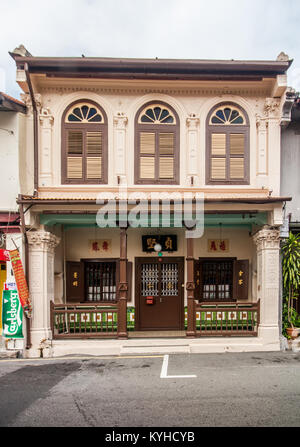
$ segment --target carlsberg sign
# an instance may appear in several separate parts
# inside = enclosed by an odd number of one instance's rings
[[[4,290],[3,293],[3,308],[2,312],[3,330],[3,335],[7,338],[14,338],[18,339],[23,338],[22,328],[23,310],[19,298],[17,290]]]

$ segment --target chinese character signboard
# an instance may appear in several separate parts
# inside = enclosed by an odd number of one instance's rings
[[[89,249],[90,253],[97,256],[97,255],[104,254],[111,254],[112,248],[112,241],[110,240],[99,239],[95,239],[93,240],[89,240]]]
[[[248,298],[249,276],[249,261],[247,260],[236,260],[234,264],[234,284],[233,284],[235,299],[239,300],[237,301],[243,300],[247,300]]]
[[[17,249],[9,252],[13,271],[17,287],[19,298],[23,309],[27,317],[30,318],[32,310],[31,301],[29,295],[29,291],[24,272],[19,252]]]
[[[3,335],[7,338],[19,339],[23,339],[22,325],[23,313],[22,307],[19,298],[17,291],[9,290],[4,290],[3,293],[2,316],[3,324]]]
[[[161,235],[157,236],[147,235],[146,236],[142,236],[142,243],[143,251],[146,252],[151,253],[155,251],[154,247],[155,247],[156,244],[160,244],[162,248],[161,252],[172,252],[177,251],[177,235]]]
[[[208,240],[208,252],[213,253],[217,253],[228,252],[229,250],[229,240],[225,239],[217,239],[211,240],[212,239]]]

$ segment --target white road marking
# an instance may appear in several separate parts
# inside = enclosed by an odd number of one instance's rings
[[[198,376],[194,375],[172,375],[172,376],[167,374],[168,367],[169,355],[164,355],[160,378],[165,379],[184,378],[195,378]]]

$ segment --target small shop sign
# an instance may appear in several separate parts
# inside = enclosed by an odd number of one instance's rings
[[[143,252],[145,252],[150,253],[155,252],[155,247],[158,243],[161,247],[161,252],[172,252],[177,251],[177,235],[161,235],[157,236],[153,235],[145,235],[143,236],[142,237],[142,244]]]
[[[5,262],[6,262],[10,261],[9,250],[1,249],[0,250],[0,261]]]
[[[229,240],[227,239],[209,239],[208,242],[208,252],[213,253],[229,252]]]
[[[3,329],[3,336],[10,339],[23,339],[23,311],[17,290],[4,290],[3,293],[2,315]]]
[[[107,253],[111,253],[112,247],[112,241],[107,239],[92,239],[94,240],[89,240],[89,250],[91,254],[96,255]]]

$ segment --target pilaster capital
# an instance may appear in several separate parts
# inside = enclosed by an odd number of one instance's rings
[[[20,96],[21,99],[25,104],[30,113],[32,113],[33,109],[30,94],[28,93],[24,93],[20,94]],[[35,101],[38,112],[40,112],[42,108],[42,95],[38,93],[37,92],[34,96]]]
[[[189,127],[191,129],[196,129],[200,122],[200,120],[195,114],[191,113],[186,120],[187,127]]]
[[[256,114],[256,125],[258,129],[258,130],[262,131],[266,131],[267,127],[267,123],[268,125],[266,118],[261,116],[262,115]]]
[[[28,243],[31,250],[42,250],[46,252],[54,252],[55,247],[60,243],[60,238],[49,232],[43,231],[35,231],[33,232],[28,232],[27,235]]]
[[[51,126],[54,122],[54,118],[49,108],[42,108],[40,113],[39,115],[39,119],[41,124],[46,126],[47,124]]]
[[[118,112],[114,117],[114,119],[113,119],[115,127],[116,127],[119,129],[125,129],[125,128],[127,124],[128,120],[127,116],[122,112]]]
[[[268,226],[264,226],[262,230],[258,231],[253,237],[253,240],[257,247],[257,250],[260,251],[264,249],[278,249],[279,251],[280,245],[280,234],[279,230]]]
[[[279,117],[280,109],[280,100],[272,98],[266,98],[266,100],[264,106],[264,113],[265,117],[270,118],[277,118]]]

